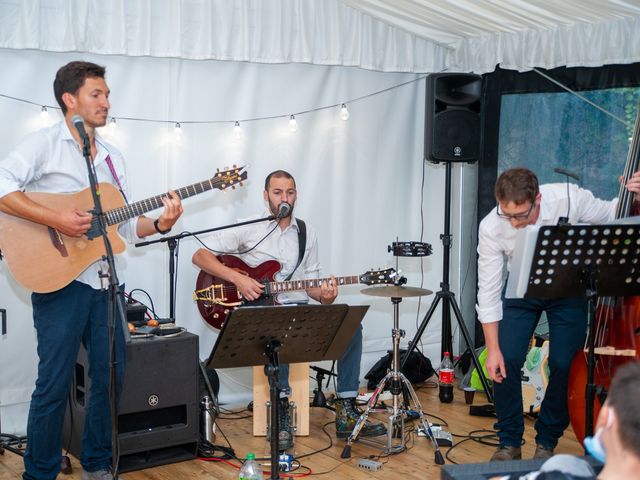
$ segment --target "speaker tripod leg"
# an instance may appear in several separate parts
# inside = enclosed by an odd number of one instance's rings
[[[470,352],[472,359],[486,395],[489,402],[493,403],[492,393],[487,381],[474,349],[473,348],[469,332],[463,320],[461,312],[452,293],[450,298],[447,299],[452,308],[458,324],[462,333],[467,347]]]

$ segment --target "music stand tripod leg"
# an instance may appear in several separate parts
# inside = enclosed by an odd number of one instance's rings
[[[270,436],[270,450],[271,464],[270,468],[271,474],[270,479],[280,479],[279,472],[278,450],[279,416],[279,401],[280,389],[278,383],[278,378],[279,364],[278,353],[281,348],[281,344],[278,340],[273,340],[266,346],[266,353],[269,360],[269,364],[265,365],[265,375],[268,377],[271,403],[271,426],[269,434]]]

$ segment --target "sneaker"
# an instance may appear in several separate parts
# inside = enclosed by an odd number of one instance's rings
[[[499,446],[490,458],[490,462],[501,461],[518,460],[522,458],[521,451],[521,447],[505,446]]]
[[[97,471],[89,472],[83,470],[81,476],[81,480],[113,480],[113,475],[109,469],[102,469]]]
[[[281,452],[290,449],[293,445],[293,435],[290,417],[289,398],[284,397],[279,399],[278,438],[278,448]]]
[[[544,446],[540,444],[537,444],[536,447],[535,452],[533,456],[533,459],[541,459],[545,460],[552,457],[554,454],[554,448]]]
[[[350,436],[362,413],[356,407],[355,398],[337,398],[335,402],[336,418],[335,422],[336,428],[336,434],[338,438],[346,438]],[[367,420],[360,430],[359,435],[365,437],[384,435],[387,431],[384,425],[378,422],[373,423]]]

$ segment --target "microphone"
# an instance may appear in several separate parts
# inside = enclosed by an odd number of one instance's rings
[[[89,140],[87,133],[84,126],[84,121],[81,116],[76,114],[72,116],[71,120],[74,126],[78,132],[84,144],[88,144]]]
[[[569,218],[571,203],[569,185],[569,177],[573,178],[577,181],[581,180],[580,179],[579,175],[568,170],[561,168],[554,168],[554,172],[561,174],[566,176],[567,196],[568,205],[567,210],[567,214],[563,217],[559,217],[558,222],[558,226],[566,226],[570,225]]]
[[[282,202],[279,206],[278,212],[276,216],[276,219],[281,219],[287,217],[290,213],[292,209],[292,207],[289,203],[285,202]]]
[[[580,181],[580,177],[577,174],[565,169],[561,168],[554,168],[554,172],[565,175],[568,177],[574,178],[576,181]]]

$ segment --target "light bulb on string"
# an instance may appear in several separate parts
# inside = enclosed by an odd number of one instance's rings
[[[175,125],[174,130],[174,134],[177,136],[181,136],[182,134],[181,126],[179,122],[176,122]]]
[[[289,128],[290,132],[294,133],[296,132],[298,127],[297,122],[295,118],[295,115],[291,114],[293,115],[290,115],[289,124]]]
[[[344,121],[346,121],[349,117],[349,112],[346,106],[346,104],[342,104],[341,106],[340,113],[340,118]]]
[[[49,118],[49,114],[48,110],[46,106],[42,106],[40,114],[41,119],[46,120],[50,119]]]
[[[240,139],[242,135],[242,129],[240,125],[239,121],[235,121],[233,129],[234,133],[236,139]]]
[[[111,117],[110,121],[108,126],[111,131],[115,131],[116,130],[118,125],[117,124],[116,119],[115,117]]]

